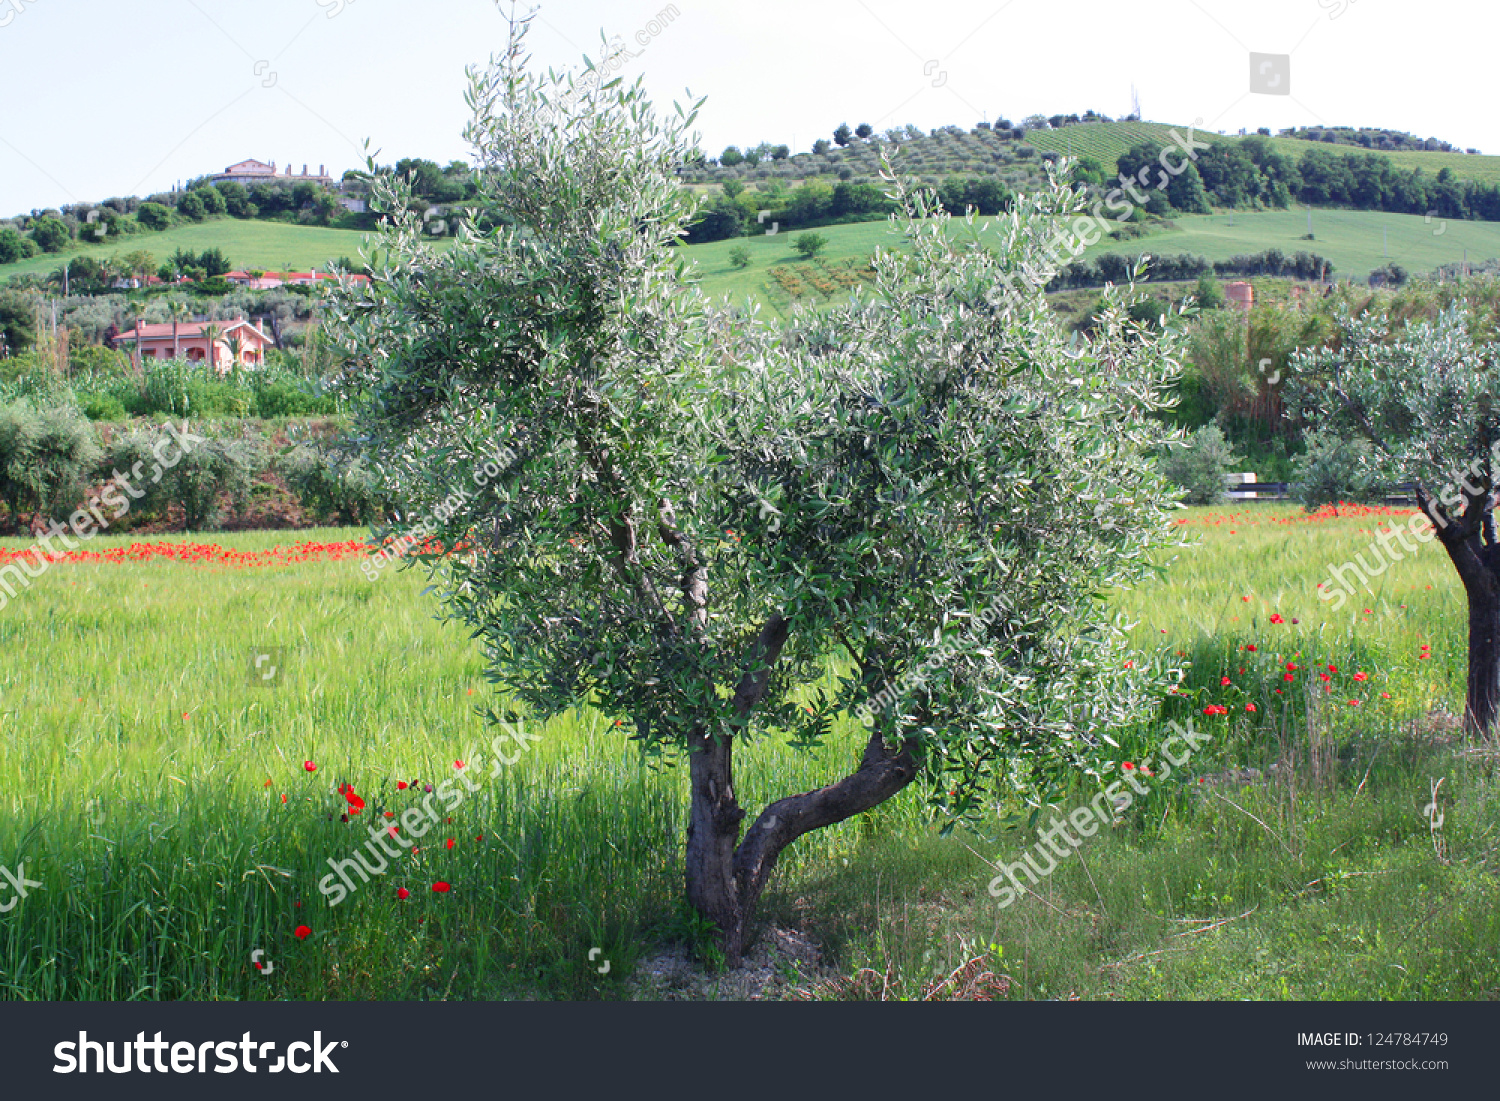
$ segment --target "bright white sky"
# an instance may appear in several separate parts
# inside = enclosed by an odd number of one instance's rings
[[[668,6],[659,0],[542,0],[529,44],[538,65],[575,66],[583,51],[597,57],[600,32],[620,36],[638,53],[621,75],[643,76],[653,97],[666,106],[686,89],[709,98],[697,125],[710,156],[728,144],[787,143],[800,152],[841,123],[931,127],[1038,113],[1128,113],[1133,83],[1146,119],[1218,130],[1315,124],[1388,126],[1500,154],[1500,115],[1483,80],[1493,73],[1500,8],[1486,0],[1431,0],[1419,5],[1388,0],[998,0],[676,0],[677,14],[651,38],[647,21]],[[361,163],[360,145],[368,137],[386,164],[406,155],[446,162],[464,156],[464,68],[503,46],[505,28],[492,0],[0,0],[0,215],[119,195],[151,193],[249,157],[340,173]],[[1290,95],[1251,94],[1249,51],[1290,55]]]

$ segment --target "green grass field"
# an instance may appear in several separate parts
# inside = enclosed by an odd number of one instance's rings
[[[344,255],[355,259],[366,234],[359,231],[220,217],[199,223],[176,226],[161,232],[146,232],[114,239],[105,243],[81,245],[65,253],[42,255],[0,267],[0,279],[31,273],[47,274],[61,267],[66,260],[82,255],[100,259],[144,249],[152,254],[159,265],[178,249],[195,252],[216,247],[222,250],[238,270],[306,270],[320,267]]]
[[[1466,248],[1470,264],[1500,256],[1500,223],[1468,221],[1428,221],[1421,216],[1314,208],[1310,213],[1314,241],[1302,240],[1308,229],[1307,210],[1185,216],[1175,220],[1175,228],[1116,245],[1098,244],[1084,253],[1087,258],[1106,251],[1126,253],[1193,254],[1215,261],[1276,248],[1287,254],[1301,250],[1316,253],[1335,263],[1335,277],[1361,280],[1388,262],[1396,262],[1413,274],[1424,274],[1446,264],[1463,262]]]
[[[1103,253],[1174,255],[1185,252],[1215,261],[1276,248],[1287,254],[1307,250],[1334,262],[1336,277],[1360,280],[1388,262],[1396,262],[1413,274],[1426,274],[1445,264],[1463,262],[1466,248],[1470,264],[1500,256],[1500,223],[1427,220],[1411,215],[1320,209],[1312,211],[1313,241],[1303,240],[1308,222],[1307,212],[1243,212],[1181,217],[1168,229],[1122,243],[1100,242],[1083,253],[1085,260]],[[789,316],[795,300],[814,306],[845,298],[844,291],[826,296],[808,284],[799,299],[783,291],[770,273],[775,267],[799,271],[812,267],[791,249],[798,232],[782,230],[774,234],[685,247],[684,254],[695,262],[703,291],[741,305],[748,299],[781,318]],[[885,221],[818,228],[829,243],[819,259],[831,264],[862,263],[880,247],[898,247],[902,242]],[[735,247],[744,247],[752,258],[748,268],[734,269],[728,259]]]
[[[418,786],[458,777],[493,734],[476,709],[497,706],[466,633],[436,620],[421,571],[388,571],[373,583],[349,559],[241,569],[175,564],[56,564],[0,610],[0,776],[0,863],[39,883],[0,922],[0,997],[32,999],[361,999],[627,996],[633,966],[664,944],[694,936],[679,907],[685,802],[682,768],[651,769],[600,715],[587,712],[528,727],[541,738],[508,766],[485,771],[447,820],[335,907],[318,884],[388,817],[416,806]],[[840,975],[868,968],[889,979],[888,996],[913,996],[974,958],[1005,981],[1010,998],[1495,998],[1500,995],[1496,755],[1455,740],[1448,717],[1462,705],[1464,625],[1461,596],[1435,543],[1395,564],[1335,613],[1315,596],[1330,567],[1366,550],[1378,525],[1400,519],[1366,511],[1311,523],[1285,505],[1186,512],[1192,546],[1164,556],[1165,579],[1116,599],[1134,626],[1140,661],[1181,669],[1184,679],[1160,712],[1211,733],[1211,743],[1013,906],[1001,910],[986,884],[1035,842],[1026,830],[940,838],[912,790],[864,817],[801,839],[785,855],[762,908],[765,921],[806,932]],[[761,742],[742,755],[739,779],[745,805],[826,783],[849,768],[861,742],[850,726],[809,755]],[[1167,731],[1158,724],[1118,733],[1122,760],[1145,764]],[[249,653],[283,646],[281,681],[251,685]],[[222,536],[217,542],[248,552],[291,541],[283,532]],[[1422,811],[1438,778],[1444,824],[1436,831]],[[364,814],[343,822],[345,782],[365,799]],[[1097,793],[1083,783],[1058,803],[1065,812]],[[297,534],[296,540],[359,537],[342,530]],[[596,947],[613,963],[604,977],[589,958]],[[809,997],[849,996],[849,989],[808,988]]]

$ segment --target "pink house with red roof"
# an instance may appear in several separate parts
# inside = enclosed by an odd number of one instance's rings
[[[180,322],[174,327],[173,323],[148,324],[138,320],[136,328],[119,333],[113,340],[114,347],[130,350],[141,358],[185,358],[196,363],[209,358],[209,341],[204,329],[211,327],[218,329],[214,341],[212,363],[221,373],[227,371],[236,360],[231,348],[231,340],[238,341],[238,364],[245,366],[258,366],[264,362],[265,350],[275,343],[256,326],[243,319],[209,322]]]

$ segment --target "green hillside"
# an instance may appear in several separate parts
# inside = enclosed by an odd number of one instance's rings
[[[1313,241],[1306,241],[1306,212],[1226,213],[1178,218],[1173,227],[1124,243],[1094,245],[1083,254],[1086,260],[1105,252],[1169,255],[1188,253],[1216,261],[1275,248],[1289,254],[1299,251],[1314,252],[1333,262],[1336,277],[1364,280],[1371,271],[1393,261],[1414,274],[1425,274],[1445,264],[1462,262],[1466,247],[1470,264],[1500,257],[1500,223],[1467,221],[1427,222],[1420,216],[1318,209],[1312,211]],[[900,237],[889,233],[886,222],[820,228],[829,244],[816,262],[803,261],[790,247],[796,233],[782,233],[689,246],[683,251],[696,263],[703,291],[739,304],[749,299],[780,316],[788,316],[795,302],[814,305],[842,299],[848,295],[829,271],[862,266],[878,247],[900,245]],[[747,249],[752,263],[741,271],[730,266],[729,253],[737,246]],[[802,293],[794,297],[787,289],[788,274],[799,282]],[[1383,232],[1388,241],[1389,255],[1384,254]],[[820,289],[814,277],[832,292]]]
[[[221,249],[237,269],[307,270],[344,256],[355,258],[366,234],[359,231],[220,217],[159,232],[147,232],[120,237],[101,244],[82,245],[62,253],[46,254],[0,267],[0,280],[16,275],[32,273],[46,274],[60,267],[68,258],[83,255],[99,258],[145,249],[161,264],[177,249],[196,252],[215,247]]]
[[[1171,133],[1174,129],[1186,139],[1188,126],[1140,121],[1072,124],[1056,130],[1028,130],[1022,141],[1038,149],[1073,156],[1092,156],[1113,172],[1119,157],[1135,144],[1151,141],[1164,144],[1172,142]],[[1206,135],[1195,131],[1193,136],[1200,141],[1228,140],[1212,132]]]

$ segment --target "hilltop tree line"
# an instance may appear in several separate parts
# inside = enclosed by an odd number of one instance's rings
[[[1431,177],[1420,168],[1406,170],[1381,154],[1309,149],[1298,159],[1280,151],[1264,136],[1250,136],[1240,140],[1215,142],[1174,178],[1162,171],[1158,159],[1165,145],[1155,142],[1138,143],[1118,159],[1119,175],[1136,180],[1142,192],[1150,189],[1145,209],[1149,214],[1207,214],[1212,207],[1286,207],[1294,201],[1312,206],[1332,206],[1412,214],[1435,213],[1443,218],[1500,221],[1500,185],[1458,180],[1447,166]],[[1097,186],[1110,189],[1115,183],[1107,179]]]
[[[252,182],[215,181],[206,176],[190,181],[185,189],[139,197],[113,197],[98,203],[80,203],[58,208],[34,209],[28,214],[0,220],[0,265],[64,251],[78,244],[94,244],[138,233],[163,231],[180,224],[197,223],[216,216],[369,229],[375,225],[374,217],[347,212],[340,197],[367,195],[367,182],[361,174],[350,172],[335,190],[313,181],[290,177]],[[421,158],[402,158],[393,166],[382,166],[376,171],[410,178],[419,208],[472,201],[479,189],[468,164],[455,160],[445,167]]]

